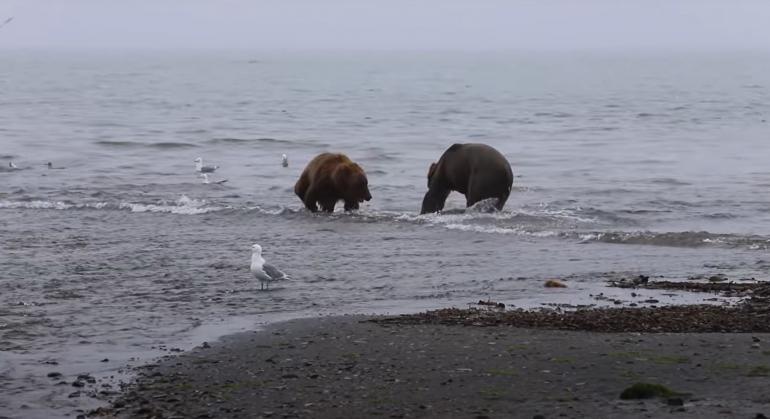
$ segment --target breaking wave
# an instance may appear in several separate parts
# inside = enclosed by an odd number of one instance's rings
[[[126,210],[137,213],[145,212],[179,214],[182,215],[195,215],[224,210],[230,208],[223,206],[214,206],[203,200],[191,199],[183,194],[178,200],[172,201],[161,200],[155,203],[144,203],[122,202],[113,203],[105,202],[76,203],[67,201],[53,201],[39,200],[17,201],[0,201],[0,209],[28,209],[51,210]]]

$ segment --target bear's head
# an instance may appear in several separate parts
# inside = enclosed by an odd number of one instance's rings
[[[431,180],[435,173],[437,168],[437,163],[434,162],[430,165],[427,176],[428,181],[427,183],[429,188],[430,186]]]
[[[368,188],[368,180],[362,168],[357,163],[349,163],[338,166],[335,170],[333,175],[334,181],[344,199],[348,201],[357,202],[369,201],[372,197]]]

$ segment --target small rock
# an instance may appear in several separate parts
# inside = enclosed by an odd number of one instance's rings
[[[282,375],[282,378],[287,379],[292,379],[299,378],[298,375],[290,373],[288,374],[286,374]]]
[[[73,398],[80,397],[81,395],[80,391],[76,391],[74,392],[69,394],[68,397],[69,398]]]
[[[566,288],[567,286],[563,283],[557,280],[547,280],[544,285],[545,287],[550,288]]]
[[[543,415],[538,414],[533,416],[533,419],[545,419],[545,416]]]
[[[62,374],[58,372],[51,372],[47,374],[47,377],[55,379],[58,379],[62,377]]]
[[[110,361],[109,360],[108,358],[107,358],[105,358],[100,361],[101,362],[105,363]]]
[[[755,415],[755,419],[768,419],[768,417],[762,413],[758,413]]]
[[[211,347],[208,342],[203,342],[203,344],[201,346],[202,348],[207,349]]]
[[[758,337],[753,336],[752,339],[752,341],[757,343],[761,341]]]
[[[86,384],[82,381],[76,380],[78,381],[74,381],[72,384],[73,387],[78,387],[78,388],[86,386],[84,385]]]
[[[671,398],[667,399],[667,404],[670,406],[683,406],[684,404],[684,400],[681,398]]]

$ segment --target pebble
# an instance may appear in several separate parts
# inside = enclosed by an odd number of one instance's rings
[[[58,379],[62,377],[62,374],[58,372],[51,372],[47,374],[47,377],[55,379]]]

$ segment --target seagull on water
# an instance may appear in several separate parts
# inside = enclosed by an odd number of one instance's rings
[[[200,176],[202,179],[202,183],[204,184],[208,184],[212,183],[209,179],[208,174],[204,173],[203,172]],[[222,184],[228,181],[228,179],[221,179],[223,180],[218,180],[212,182],[215,184]]]
[[[261,289],[265,289],[269,288],[269,283],[274,281],[285,280],[289,279],[289,276],[272,265],[265,262],[265,260],[262,256],[262,247],[258,244],[254,244],[252,247],[252,253],[250,270],[256,279],[260,281]]]
[[[196,165],[196,171],[203,173],[212,173],[216,171],[219,167],[220,166],[212,165],[208,165],[204,166],[203,161],[201,157],[199,157],[194,160],[194,162]]]
[[[282,167],[288,167],[289,163],[288,162],[288,158],[286,154],[282,154]]]

